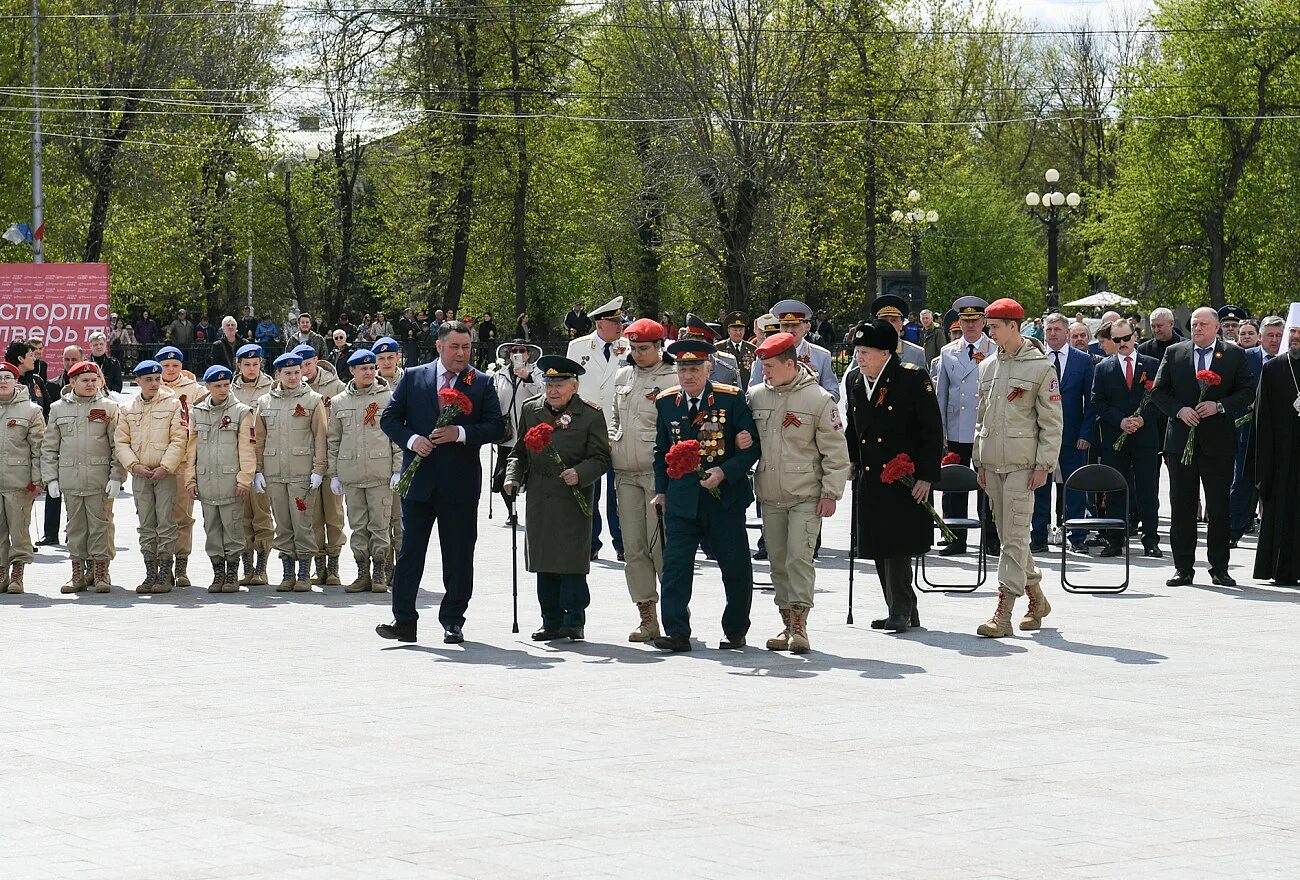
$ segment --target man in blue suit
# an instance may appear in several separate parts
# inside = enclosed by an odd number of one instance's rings
[[[1131,323],[1122,319],[1112,326],[1112,340],[1117,346],[1117,353],[1096,365],[1092,391],[1092,408],[1100,424],[1101,438],[1100,455],[1102,463],[1114,468],[1124,475],[1128,485],[1128,519],[1131,532],[1135,522],[1140,523],[1145,556],[1160,558],[1158,526],[1158,494],[1160,435],[1156,408],[1149,398],[1141,413],[1135,416],[1142,404],[1148,383],[1153,386],[1160,361],[1156,358],[1134,352],[1136,337]],[[1111,533],[1107,534],[1108,542],[1101,556],[1122,555],[1122,543]],[[1122,435],[1128,436],[1118,451],[1113,446]]]
[[[446,644],[463,643],[462,629],[473,586],[473,557],[477,534],[477,508],[482,484],[480,446],[501,441],[505,425],[492,380],[470,366],[473,339],[467,325],[457,320],[440,324],[437,344],[438,358],[431,363],[406,369],[381,417],[381,428],[404,451],[403,472],[417,457],[423,460],[402,503],[403,540],[391,582],[394,622],[376,627],[380,637],[414,643],[418,617],[416,601],[432,528],[437,522],[442,558],[444,596],[438,613]],[[445,427],[435,428],[441,409],[438,392],[451,387],[468,397],[472,410]]]
[[[1076,350],[1069,343],[1069,322],[1062,314],[1053,313],[1043,320],[1047,359],[1057,373],[1064,419],[1062,440],[1057,472],[1062,486],[1072,473],[1085,463],[1096,425],[1091,403],[1093,376],[1093,363],[1089,354]],[[1048,549],[1047,538],[1053,508],[1051,495],[1053,482],[1049,481],[1036,491],[1030,543],[1030,552],[1044,552]],[[1064,495],[1065,518],[1082,518],[1085,512],[1085,495],[1072,489]],[[1079,552],[1086,552],[1084,545],[1085,531],[1073,530],[1069,536],[1071,547]]]

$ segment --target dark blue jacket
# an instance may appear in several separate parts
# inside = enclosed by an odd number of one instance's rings
[[[1059,386],[1063,415],[1062,449],[1075,449],[1078,439],[1094,443],[1096,425],[1092,407],[1093,363],[1089,355],[1067,346],[1065,350],[1066,355]],[[1048,347],[1045,354],[1050,365],[1054,363],[1053,351]]]
[[[466,395],[472,406],[471,415],[458,417],[452,424],[465,428],[465,442],[442,444],[436,447],[417,472],[407,498],[418,501],[430,501],[436,488],[462,494],[467,501],[477,501],[481,488],[480,445],[499,442],[504,436],[505,425],[491,377],[470,367],[457,377],[453,387]],[[403,471],[417,456],[406,447],[410,438],[418,434],[427,436],[433,432],[439,413],[436,388],[438,361],[406,369],[381,417],[381,427],[391,440],[403,449]]]
[[[1092,390],[1092,409],[1100,423],[1102,450],[1110,449],[1122,432],[1120,425],[1122,420],[1135,414],[1145,393],[1144,382],[1154,383],[1160,362],[1154,357],[1135,353],[1133,386],[1131,391],[1126,384],[1122,362],[1118,355],[1105,358],[1096,366]],[[1137,449],[1158,450],[1160,446],[1159,411],[1150,399],[1142,414],[1145,425],[1127,439],[1126,444]]]
[[[660,393],[656,401],[657,425],[654,460],[655,492],[664,494],[668,515],[690,517],[698,516],[701,499],[708,491],[699,487],[699,477],[689,474],[677,479],[668,478],[665,456],[673,444],[681,440],[697,439],[701,428],[714,425],[722,434],[717,446],[710,446],[705,452],[716,453],[713,460],[701,460],[701,467],[706,471],[713,467],[721,467],[726,477],[720,487],[721,508],[743,516],[754,497],[748,474],[760,457],[759,433],[744,394],[733,386],[716,386],[707,381],[701,396],[700,425],[692,425],[689,418],[689,398],[676,385]],[[744,451],[735,446],[736,434],[746,430],[754,439],[753,445]]]

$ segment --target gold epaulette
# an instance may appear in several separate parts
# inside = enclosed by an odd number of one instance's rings
[[[713,390],[719,393],[731,395],[735,395],[739,394],[739,387],[732,385],[719,383],[711,385]]]
[[[904,363],[900,365],[905,369],[914,370],[920,370],[920,368],[914,364],[908,363]]]
[[[661,391],[656,397],[656,400],[661,400],[677,394],[680,390],[680,385],[675,385]]]
[[[588,406],[598,411],[603,411],[600,405],[589,400],[582,399]]]

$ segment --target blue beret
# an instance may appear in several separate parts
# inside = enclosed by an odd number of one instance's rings
[[[252,358],[260,358],[264,357],[264,349],[259,345],[254,343],[250,343],[242,346],[237,350],[236,355],[237,359]]]
[[[375,341],[370,349],[375,355],[396,352],[400,352],[400,345],[395,339],[385,336]]]
[[[347,361],[347,365],[351,367],[368,364],[376,364],[377,360],[374,352],[367,349],[360,349],[350,355]]]
[[[275,359],[272,366],[276,369],[284,367],[297,366],[301,366],[303,359],[296,351],[283,353]]]
[[[303,359],[319,357],[313,346],[303,343],[293,349],[292,353]]]
[[[172,359],[184,362],[184,354],[180,349],[174,346],[165,346],[156,353],[155,360],[160,361]]]
[[[144,360],[139,362],[133,370],[133,375],[137,376],[154,375],[160,375],[162,372],[162,365],[156,360]]]
[[[203,378],[204,383],[225,380],[230,380],[233,376],[231,369],[223,365],[217,364],[209,367],[205,372]]]

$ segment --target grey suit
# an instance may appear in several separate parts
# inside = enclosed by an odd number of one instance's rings
[[[937,396],[943,421],[945,440],[961,443],[973,443],[976,421],[976,411],[979,383],[979,361],[972,359],[965,340],[961,339],[943,346],[938,360],[935,378]],[[986,336],[981,336],[974,349],[988,359],[996,353],[996,345]]]
[[[713,356],[713,366],[709,381],[715,384],[725,384],[740,387],[740,376],[738,364],[734,356],[724,351],[716,351]]]

